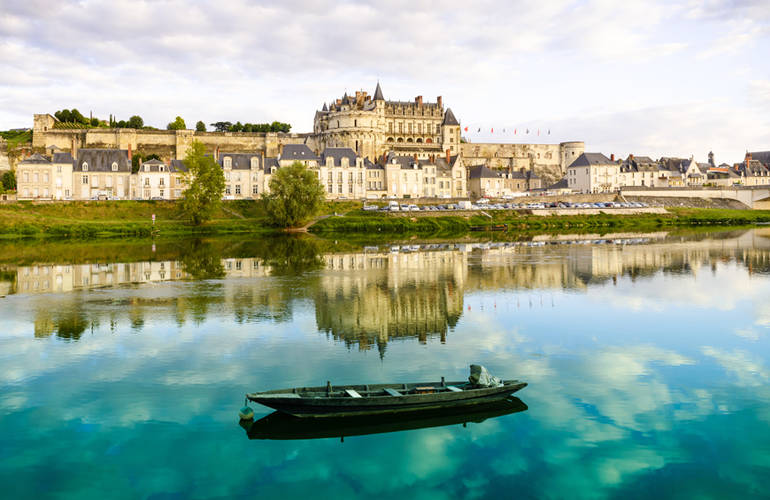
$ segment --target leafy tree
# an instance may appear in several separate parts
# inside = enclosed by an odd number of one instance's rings
[[[136,173],[139,171],[141,163],[147,161],[154,159],[161,159],[159,155],[155,154],[144,155],[144,154],[138,152],[132,156],[132,173]]]
[[[213,128],[214,127],[216,132],[224,132],[229,131],[232,126],[232,123],[228,121],[220,121],[222,122],[217,122],[210,124]]]
[[[167,130],[182,130],[186,129],[186,125],[183,119],[179,116],[177,116],[174,121],[168,124],[167,126]]]
[[[206,126],[204,122],[202,121],[198,121],[196,124],[196,131],[201,132],[205,132],[206,130]]]
[[[317,175],[309,170],[301,162],[294,162],[291,166],[279,169],[272,177],[270,181],[270,193],[263,196],[265,200],[268,218],[271,224],[283,227],[294,227],[306,221],[319,212],[325,199],[325,190],[318,180]]]
[[[220,204],[225,185],[224,173],[212,156],[205,154],[205,146],[199,141],[193,141],[187,152],[184,163],[188,170],[185,176],[185,180],[188,187],[184,192],[181,204],[182,211],[188,216],[195,225],[199,225],[210,219]]]
[[[5,191],[11,191],[16,190],[16,179],[14,171],[8,171],[3,174],[1,179],[2,187]]]
[[[144,125],[143,119],[140,116],[136,115],[132,115],[127,122],[127,128],[141,129]]]
[[[270,126],[271,132],[282,132],[287,133],[290,131],[291,127],[289,124],[276,121],[274,121]]]
[[[230,131],[235,132],[239,132],[243,131],[243,125],[239,121],[235,124],[231,126]]]
[[[116,123],[116,127],[119,128],[127,128],[127,123],[125,120],[121,120]]]
[[[77,123],[81,123],[85,124],[89,123],[88,119],[85,118],[77,109],[73,108],[70,112],[71,116],[71,120],[70,121]]]
[[[99,119],[95,117],[90,119],[90,125],[94,127],[98,127],[99,125]]]

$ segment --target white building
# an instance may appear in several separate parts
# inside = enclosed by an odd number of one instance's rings
[[[568,186],[570,189],[584,193],[600,193],[613,192],[618,190],[620,183],[620,165],[614,162],[601,153],[583,153],[567,168],[567,176]]]

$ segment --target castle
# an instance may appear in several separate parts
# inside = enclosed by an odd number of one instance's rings
[[[460,155],[466,166],[485,164],[488,168],[512,171],[531,171],[547,182],[562,179],[568,165],[584,152],[585,145],[581,141],[545,144],[467,143],[462,139],[460,122],[449,107],[445,108],[441,95],[433,102],[427,102],[419,95],[412,101],[386,101],[381,87],[378,82],[374,94],[358,91],[324,104],[315,114],[312,133],[201,132],[190,130],[107,129],[103,128],[77,129],[59,128],[57,119],[49,114],[34,114],[33,147],[39,150],[55,147],[76,157],[78,148],[129,149],[144,155],[156,154],[166,161],[183,158],[193,140],[201,141],[212,154],[218,150],[258,154],[268,157],[279,157],[287,144],[304,144],[318,156],[328,148],[350,148],[360,156],[375,163],[387,154],[412,157],[417,160]]]

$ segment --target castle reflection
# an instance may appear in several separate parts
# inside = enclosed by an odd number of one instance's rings
[[[177,259],[121,263],[41,264],[0,269],[0,293],[26,295],[35,336],[77,340],[88,331],[113,330],[125,323],[140,331],[148,323],[171,318],[180,325],[226,315],[239,322],[288,321],[298,304],[314,308],[317,329],[349,347],[378,350],[382,356],[389,341],[410,337],[421,342],[444,341],[463,314],[464,294],[476,291],[584,289],[626,277],[636,280],[658,273],[691,274],[713,270],[724,264],[737,264],[750,273],[770,272],[770,239],[764,229],[683,238],[658,234],[542,238],[525,242],[404,245],[372,247],[357,252],[316,254],[312,247],[281,246],[281,255],[225,257],[209,252],[186,254],[181,249]],[[286,252],[301,253],[303,258],[293,260]]]

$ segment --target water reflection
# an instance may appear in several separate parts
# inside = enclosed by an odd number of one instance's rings
[[[448,408],[437,411],[423,411],[410,414],[360,417],[352,416],[336,418],[300,418],[276,411],[256,421],[241,420],[240,424],[246,431],[248,438],[252,440],[284,440],[338,438],[396,432],[462,424],[464,428],[469,423],[480,424],[486,420],[525,411],[529,408],[519,398],[513,397],[470,407]]]
[[[680,275],[714,272],[716,266],[735,262],[753,275],[770,271],[770,240],[758,231],[740,231],[702,237],[670,237],[663,233],[641,235],[587,236],[571,239],[561,237],[522,242],[438,243],[381,246],[342,252],[323,247],[323,241],[310,238],[278,238],[221,244],[197,240],[178,246],[176,259],[106,263],[54,263],[4,267],[2,287],[10,294],[56,294],[33,300],[34,335],[41,338],[54,334],[65,340],[78,340],[84,332],[105,323],[113,330],[126,321],[135,332],[143,330],[147,315],[173,317],[179,325],[203,322],[210,315],[233,318],[235,322],[290,321],[298,303],[312,303],[317,329],[348,346],[366,350],[374,348],[384,357],[389,341],[414,338],[423,343],[433,339],[443,343],[464,312],[466,293],[488,290],[585,290],[590,285],[613,282],[626,275],[633,280],[649,278],[658,273]],[[116,287],[120,290],[105,302],[101,295],[83,292]],[[172,288],[157,286],[178,281]]]

